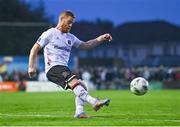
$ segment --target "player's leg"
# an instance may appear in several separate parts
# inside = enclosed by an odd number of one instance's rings
[[[73,90],[74,94],[84,101],[85,101],[89,102],[95,111],[98,111],[101,107],[105,105],[108,106],[110,101],[110,99],[98,100],[100,99],[95,98],[90,95],[89,95],[88,91],[83,87],[86,86],[82,83],[84,82],[82,82],[76,78],[72,79],[69,83],[68,81],[68,86]]]
[[[60,86],[65,89],[68,89],[69,88],[67,84],[67,82],[71,80],[74,76],[75,77],[67,67],[58,65],[53,67],[48,71],[47,75],[48,79],[48,80]],[[80,98],[76,96],[75,99],[76,110],[75,113],[74,117],[81,118],[85,118],[89,117],[87,115],[85,116],[84,110],[84,106],[86,102],[81,99]]]
[[[80,98],[76,96],[75,99],[76,110],[75,113],[74,117],[77,118],[89,118],[89,116],[85,114],[84,109],[84,105],[85,107],[86,102],[81,99]]]
[[[72,74],[72,72],[66,66],[62,66],[58,65],[53,67],[48,71],[47,75],[48,79],[53,82],[65,89],[69,89],[68,88],[72,89],[76,96],[80,98],[81,100],[89,102],[92,106],[95,111],[98,111],[102,106],[107,105],[108,105],[110,101],[109,99],[101,100],[95,98],[89,95],[85,86],[81,81],[77,79],[76,75]]]

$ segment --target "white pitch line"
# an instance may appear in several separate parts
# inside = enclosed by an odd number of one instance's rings
[[[62,115],[54,115],[40,114],[4,114],[0,113],[0,117],[66,117]],[[180,122],[180,119],[144,119],[142,120],[148,121],[152,121],[157,122],[155,121],[159,122],[158,121],[173,122]],[[69,118],[68,116],[67,118]]]
[[[4,117],[2,116],[6,117],[4,116],[9,117],[66,117],[62,115],[54,115],[40,114],[1,114],[0,112],[0,117]]]
[[[136,114],[138,115],[134,114],[132,114],[130,115],[133,116],[138,116],[136,115],[141,116],[180,116],[180,114]],[[130,114],[118,114],[121,116],[123,115],[126,116],[128,115],[129,117]]]
[[[151,121],[159,121],[172,122],[180,122],[180,119],[173,119],[175,120],[171,119],[144,119],[142,120]]]

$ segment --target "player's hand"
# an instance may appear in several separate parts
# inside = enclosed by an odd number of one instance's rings
[[[28,69],[28,73],[30,78],[34,77],[36,74],[36,68],[32,67],[29,67]]]
[[[112,36],[108,33],[106,34],[104,34],[98,37],[97,36],[97,40],[101,42],[104,41],[111,41],[112,40]]]

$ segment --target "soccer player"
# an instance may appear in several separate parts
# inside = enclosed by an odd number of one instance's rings
[[[89,116],[85,114],[84,109],[85,103],[88,102],[92,106],[95,111],[97,111],[102,107],[105,105],[109,105],[110,101],[110,99],[106,99],[100,100],[89,95],[89,94],[83,82],[79,79],[78,79],[76,75],[72,73],[70,69],[68,67],[68,62],[72,46],[73,47],[87,49],[93,48],[106,41],[111,41],[112,39],[111,35],[107,33],[100,36],[94,39],[90,40],[86,42],[80,40],[75,36],[73,34],[69,33],[75,19],[73,12],[69,11],[65,11],[60,14],[59,18],[59,22],[55,28],[51,28],[44,32],[33,46],[30,52],[29,59],[28,73],[30,78],[34,76],[36,73],[36,65],[35,65],[37,57],[38,51],[42,48],[44,48],[45,68],[45,70],[48,80],[58,85],[59,85],[66,90],[66,89],[70,89],[74,92],[75,96],[75,99],[76,109],[74,117],[77,118],[88,118]]]

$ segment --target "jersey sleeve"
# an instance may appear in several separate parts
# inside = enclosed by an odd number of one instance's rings
[[[81,43],[82,45],[83,41],[79,40],[75,35],[74,37],[74,42],[73,46],[77,48],[80,46]]]
[[[38,40],[37,41],[37,42],[42,48],[46,46],[49,42],[52,35],[52,30],[50,29],[42,33]]]

